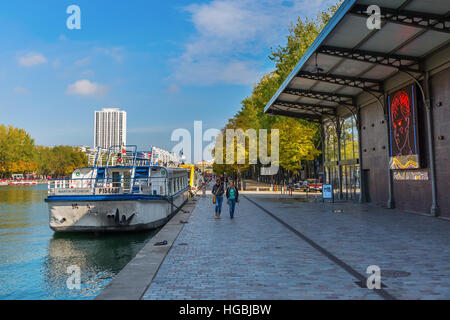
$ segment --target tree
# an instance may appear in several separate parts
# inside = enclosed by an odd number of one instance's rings
[[[279,129],[280,166],[295,174],[302,168],[302,160],[314,160],[321,152],[317,150],[314,144],[314,138],[318,129],[313,126],[305,124],[293,118],[285,118],[276,124],[273,129]]]
[[[229,120],[224,129],[241,129],[246,130],[252,128],[256,130],[278,128],[280,129],[280,164],[282,168],[296,173],[301,167],[301,160],[314,160],[320,153],[321,145],[320,126],[316,123],[299,120],[292,121],[282,116],[270,116],[264,113],[264,108],[304,54],[339,7],[342,1],[338,1],[336,5],[331,6],[328,10],[319,14],[316,19],[298,19],[295,26],[290,26],[286,44],[271,50],[270,60],[275,62],[275,70],[263,76],[253,89],[252,94],[241,102],[241,109]],[[222,172],[233,173],[249,167],[242,168],[238,166],[217,164],[213,167],[216,173]]]
[[[58,146],[53,148],[34,145],[34,141],[31,137],[25,130],[16,128],[10,126],[0,125],[0,177],[9,177],[15,173],[21,174],[34,173],[41,175],[67,176],[77,168],[87,165],[87,156],[75,148],[68,146]]]
[[[25,130],[16,128],[9,126],[0,125],[0,176],[9,176],[14,173],[28,173],[33,172],[37,165],[34,160],[34,141],[31,137]]]

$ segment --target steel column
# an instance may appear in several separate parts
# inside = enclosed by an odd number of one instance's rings
[[[425,95],[424,99],[427,118],[427,134],[429,150],[430,173],[432,192],[432,204],[430,212],[433,216],[439,216],[439,209],[437,201],[437,187],[436,182],[435,163],[434,154],[433,131],[433,123],[431,105],[430,95],[429,76],[429,72],[426,72],[424,79],[424,91]]]
[[[341,155],[341,128],[340,119],[338,115],[336,118],[337,123],[336,128],[336,134],[338,142],[337,149],[338,147],[338,162],[339,190],[339,194],[338,198],[341,199],[343,199],[343,195],[342,176]]]
[[[325,167],[325,132],[324,119],[322,116],[321,121],[321,138],[322,154],[322,158],[323,176],[323,183],[325,183],[326,170]]]
[[[387,146],[386,150],[387,158],[387,162],[388,184],[388,195],[387,208],[391,209],[395,208],[395,201],[393,191],[393,186],[392,171],[390,167],[390,131],[389,110],[387,100],[387,95],[385,92],[384,97],[384,116],[386,125],[387,141]]]
[[[362,133],[362,129],[361,131],[362,126],[361,111],[359,107],[357,107],[357,119],[358,141],[358,151],[359,155],[360,177],[360,192],[359,203],[362,203],[366,202],[365,178],[363,172],[363,164]]]

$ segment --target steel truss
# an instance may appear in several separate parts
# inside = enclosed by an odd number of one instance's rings
[[[299,118],[310,120],[316,120],[318,121],[322,118],[318,115],[294,112],[286,110],[282,110],[275,107],[272,107],[268,114],[274,115],[278,115],[290,117]]]
[[[368,91],[372,91],[382,93],[382,82],[377,80],[363,78],[357,77],[353,77],[337,75],[326,73],[316,73],[304,71],[301,71],[297,73],[296,77],[319,81],[326,82],[334,84],[353,87]]]
[[[352,101],[347,101],[353,99],[353,97],[349,95],[346,95],[334,93],[330,93],[322,92],[307,90],[295,89],[291,89],[287,88],[283,93],[303,97],[313,98],[314,99],[337,103],[352,106]]]
[[[336,113],[336,109],[337,107],[318,105],[305,103],[301,103],[289,102],[277,100],[274,104],[280,106],[285,107],[311,112],[315,115],[321,115],[334,116]]]
[[[449,15],[441,15],[418,12],[403,10],[398,10],[384,7],[380,7],[381,11],[381,20],[389,21],[389,22],[411,26],[429,30],[450,33],[450,19]],[[352,14],[365,17],[370,16],[367,12],[368,6],[364,5],[355,5],[350,11]]]
[[[411,65],[418,65],[421,60],[415,57],[401,55],[382,53],[363,50],[355,49],[341,48],[329,46],[320,46],[317,52],[328,55],[360,61],[382,65],[392,67],[401,70],[405,70],[413,72],[421,72],[416,68],[412,68]],[[408,65],[403,64],[408,61]]]

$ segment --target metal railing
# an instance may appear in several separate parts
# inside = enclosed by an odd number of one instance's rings
[[[143,194],[152,195],[169,196],[174,193],[172,184],[169,178],[154,177],[140,178],[120,178],[90,178],[68,179],[53,179],[48,181],[48,195],[95,195],[118,194]]]

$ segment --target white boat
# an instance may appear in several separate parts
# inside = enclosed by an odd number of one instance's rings
[[[152,162],[154,158],[151,152],[138,152],[136,146],[126,147],[112,147],[107,150],[98,150],[91,162],[94,164],[89,167],[76,169],[69,180],[52,180],[48,182],[49,187],[46,201],[49,206],[50,228],[56,232],[117,232],[155,229],[163,225],[184,205],[188,198],[189,184],[189,174],[188,169],[164,166]]]

